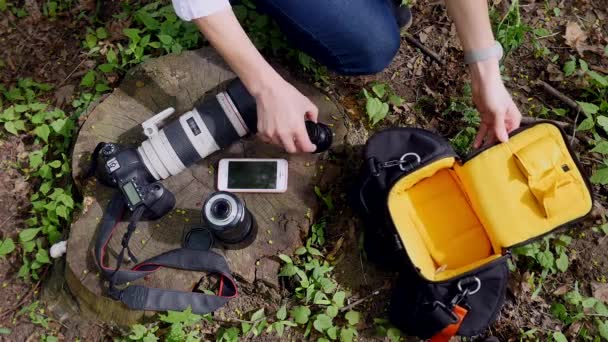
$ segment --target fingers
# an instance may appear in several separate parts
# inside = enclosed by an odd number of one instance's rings
[[[509,133],[516,129],[520,127],[522,116],[517,106],[514,102],[511,102],[507,114],[507,118],[509,118],[507,121],[507,129]]]
[[[306,112],[305,116],[307,119],[316,123],[318,119],[318,109],[316,105],[314,105],[311,101],[310,106]]]
[[[508,135],[505,123],[504,115],[497,115],[497,116],[494,122],[494,135],[499,141],[504,142],[508,141]]]
[[[303,123],[302,123],[301,127],[295,132],[295,142],[297,146],[298,151],[305,152],[313,152],[316,150],[316,146],[311,142],[305,127]]]
[[[480,125],[480,127],[474,142],[474,148],[479,148],[482,144],[488,132],[488,125],[482,122]]]
[[[285,149],[288,153],[296,153],[297,151],[295,143],[293,137],[293,135],[289,134],[284,134],[279,137],[281,143]]]

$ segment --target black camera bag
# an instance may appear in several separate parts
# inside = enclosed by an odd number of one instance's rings
[[[474,336],[483,332],[496,318],[503,304],[509,274],[507,263],[510,248],[530,242],[588,214],[592,206],[590,187],[561,129],[550,123],[542,122],[513,132],[509,141],[485,148],[466,158],[461,158],[444,138],[423,129],[411,128],[393,128],[378,132],[367,141],[364,151],[364,163],[350,195],[351,205],[360,216],[364,227],[364,249],[369,260],[399,272],[399,277],[393,289],[389,307],[389,321],[406,333],[434,341],[447,341],[452,335]],[[524,223],[503,221],[495,222],[491,219],[502,215],[520,216]],[[472,233],[461,228],[471,224],[462,221],[477,222]],[[493,231],[485,227],[503,227]],[[449,268],[450,260],[457,266]],[[440,265],[437,260],[449,261]]]

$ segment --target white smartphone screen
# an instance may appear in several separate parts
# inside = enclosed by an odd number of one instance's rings
[[[275,161],[235,161],[231,160],[228,164],[228,169],[227,184],[228,188],[237,189],[277,189],[277,181],[278,163]]]

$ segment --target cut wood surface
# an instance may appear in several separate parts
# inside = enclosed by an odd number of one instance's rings
[[[90,163],[91,152],[100,141],[136,146],[144,139],[140,124],[148,118],[170,106],[176,109],[173,119],[191,109],[196,101],[203,96],[212,96],[221,85],[235,76],[211,48],[206,48],[150,60],[130,71],[120,87],[91,110],[79,133],[73,152],[73,176],[84,198],[83,209],[72,224],[68,244],[66,275],[68,285],[80,304],[90,309],[99,319],[127,325],[139,321],[147,312],[130,310],[120,303],[105,296],[106,282],[101,279],[92,252],[99,223],[111,194],[117,190],[100,185],[96,180],[82,178]],[[257,239],[249,247],[239,250],[215,250],[225,255],[233,273],[239,281],[250,283],[261,280],[272,287],[279,283],[269,270],[276,270],[276,254],[281,253],[290,254],[303,243],[318,206],[314,186],[325,170],[322,166],[326,154],[287,155],[278,147],[263,143],[254,137],[250,137],[214,154],[178,175],[163,181],[164,185],[176,195],[177,203],[173,211],[158,221],[141,222],[131,240],[130,247],[140,261],[180,246],[184,235],[190,228],[200,226],[200,209],[205,198],[215,190],[217,163],[221,158],[234,157],[284,158],[289,161],[289,183],[287,192],[282,194],[240,194],[257,221],[258,227]],[[343,144],[346,132],[337,106],[316,88],[283,75],[319,107],[320,121],[332,125],[334,130],[334,147]],[[138,282],[146,286],[189,291],[196,287],[204,273],[170,269],[162,269]],[[127,223],[120,223],[108,245],[108,265],[115,265],[115,258],[120,248],[120,241]],[[132,263],[122,267],[133,267]]]

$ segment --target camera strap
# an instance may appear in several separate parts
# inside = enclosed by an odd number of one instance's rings
[[[126,249],[132,260],[136,260],[128,247],[129,240],[143,212],[135,211],[132,215],[128,228],[122,240],[122,248],[117,259],[117,265],[116,269],[104,265],[104,259],[109,241],[122,216],[126,206],[121,193],[115,193],[109,203],[101,222],[95,245],[95,258],[104,278],[110,281],[108,295],[114,299],[119,300],[131,309],[161,311],[169,310],[176,311],[182,311],[190,307],[193,313],[203,314],[215,311],[224,305],[238,294],[237,287],[224,257],[214,252],[182,248],[171,250],[141,262],[130,269],[119,269]],[[217,295],[210,295],[198,292],[189,292],[146,287],[142,285],[127,285],[131,282],[151,274],[163,267],[220,274],[220,285]],[[127,284],[122,290],[116,286]]]

